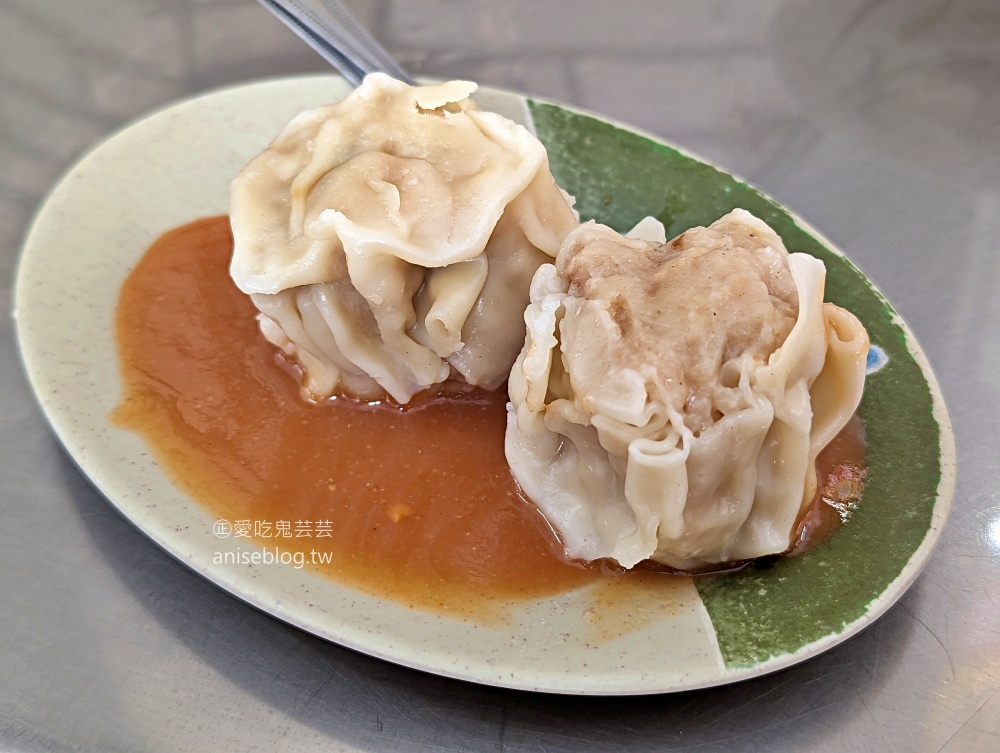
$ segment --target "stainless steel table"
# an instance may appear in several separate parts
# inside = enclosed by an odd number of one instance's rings
[[[953,513],[938,550],[914,588],[874,626],[837,649],[793,669],[731,687],[648,698],[576,699],[496,690],[428,676],[359,655],[279,623],[218,590],[154,547],[94,491],[49,433],[19,367],[9,315],[0,319],[0,748],[21,751],[339,750],[406,751],[887,751],[959,753],[1000,750],[1000,334],[1000,5],[994,0],[617,0],[353,0],[349,6],[413,72],[520,89],[592,109],[676,141],[742,175],[804,216],[847,251],[884,290],[916,332],[940,378],[957,434],[960,474]],[[0,307],[8,311],[19,240],[46,190],[90,144],[143,112],[188,93],[257,77],[324,69],[323,62],[251,0],[2,0],[0,12]]]

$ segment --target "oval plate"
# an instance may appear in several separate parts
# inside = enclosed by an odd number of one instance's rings
[[[228,182],[297,112],[339,99],[349,88],[336,76],[313,76],[245,84],[182,101],[132,124],[99,145],[70,170],[42,206],[26,240],[17,274],[15,313],[22,356],[37,398],[58,437],[82,469],[119,511],[168,552],[229,592],[274,616],[324,638],[375,656],[433,673],[510,688],[581,694],[631,694],[676,691],[732,682],[790,666],[841,642],[874,620],[907,590],[928,558],[947,516],[954,485],[954,440],[937,383],[908,328],[861,272],[803,222],[735,177],[646,134],[558,105],[488,88],[475,96],[481,105],[533,127],[548,150],[555,179],[575,197],[581,214],[623,231],[648,214],[666,224],[669,237],[695,225],[708,224],[736,206],[746,208],[776,228],[791,251],[805,251],[822,259],[828,266],[827,298],[858,314],[877,346],[861,410],[869,438],[869,475],[862,502],[843,531],[806,555],[729,575],[684,580],[669,589],[655,585],[618,592],[599,585],[538,601],[505,604],[498,622],[479,624],[411,609],[352,590],[292,564],[219,564],[244,541],[216,536],[210,516],[166,477],[137,435],[110,425],[109,414],[121,398],[113,323],[118,289],[150,243],[164,231],[199,217],[227,212]]]

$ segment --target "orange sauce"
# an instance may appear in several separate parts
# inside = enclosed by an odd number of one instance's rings
[[[540,597],[578,587],[600,576],[600,569],[565,561],[559,542],[540,513],[522,497],[505,461],[503,445],[506,391],[426,399],[405,410],[390,404],[371,405],[341,398],[314,405],[301,399],[297,372],[258,331],[255,307],[227,276],[232,243],[227,217],[201,220],[166,233],[149,249],[123,286],[117,314],[117,335],[126,395],[112,417],[117,424],[142,433],[162,467],[215,517],[251,534],[246,545],[304,553],[306,563],[355,588],[406,603],[466,613],[472,600]],[[311,562],[314,550],[331,559],[324,563]]]
[[[800,521],[794,545],[790,554],[794,556],[808,551],[837,532],[849,518],[861,498],[867,471],[864,461],[867,447],[864,426],[860,418],[855,414],[840,433],[821,451],[817,459],[817,475],[819,486],[815,501]]]
[[[567,561],[557,538],[537,509],[522,496],[503,455],[506,392],[473,392],[423,397],[405,409],[388,402],[369,404],[342,398],[315,404],[301,398],[298,371],[258,331],[255,307],[227,275],[233,241],[226,216],[196,221],[166,233],[151,246],[124,284],[115,318],[125,396],[111,418],[118,425],[141,433],[163,469],[215,518],[229,522],[234,536],[245,536],[247,547],[301,555],[305,564],[353,588],[410,605],[463,616],[483,616],[493,603],[554,595],[601,579],[648,590],[651,577],[663,586],[672,576],[647,572],[619,573],[610,568]],[[859,421],[820,461],[821,495],[800,526],[800,542],[812,544],[838,529],[841,518],[819,499],[852,468],[863,474],[863,429]]]

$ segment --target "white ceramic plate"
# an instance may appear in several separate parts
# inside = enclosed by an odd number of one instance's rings
[[[586,694],[651,693],[705,687],[763,674],[806,659],[854,634],[880,614],[904,592],[927,559],[946,516],[953,487],[953,439],[936,383],[911,335],[865,279],[805,225],[731,176],[643,135],[569,109],[492,89],[476,95],[482,105],[534,126],[549,150],[556,178],[578,197],[581,210],[620,228],[647,213],[659,213],[671,232],[717,217],[737,200],[775,225],[791,248],[821,254],[830,266],[830,289],[858,313],[888,354],[889,367],[871,377],[862,413],[870,427],[872,476],[858,515],[827,549],[768,569],[684,584],[652,593],[608,594],[607,589],[584,589],[537,602],[510,605],[508,622],[494,628],[414,610],[353,591],[307,570],[274,564],[214,565],[215,553],[235,550],[240,543],[213,535],[213,518],[171,483],[137,435],[111,426],[108,416],[122,396],[112,324],[120,285],[150,243],[164,231],[199,217],[226,213],[228,181],[297,111],[339,99],[348,89],[337,76],[316,76],[245,84],[180,102],[132,124],[96,147],[60,181],[40,210],[24,246],[16,287],[17,332],[26,369],[39,401],[55,432],[86,474],[120,512],[174,556],[221,587],[270,614],[317,635],[374,656],[438,674],[512,688]],[[893,464],[894,425],[877,406],[899,394],[899,401],[916,418],[898,431],[911,437],[907,450],[932,472],[907,490],[907,504],[921,515],[891,556],[874,555],[872,586],[830,613],[831,595],[841,583],[816,584],[827,560],[860,556],[881,524],[863,519],[866,507],[889,519],[901,506],[888,490],[901,478],[879,475]],[[684,193],[687,209],[670,204],[677,191]],[[888,428],[872,432],[872,421]]]

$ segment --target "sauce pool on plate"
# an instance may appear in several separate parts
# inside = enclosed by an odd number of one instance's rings
[[[600,568],[565,561],[557,539],[540,513],[521,497],[503,456],[506,392],[481,392],[429,398],[405,409],[386,403],[373,405],[340,398],[317,404],[302,399],[295,370],[259,332],[254,305],[227,276],[232,243],[227,217],[200,220],[164,234],[147,252],[123,286],[116,321],[125,396],[113,415],[115,424],[140,432],[167,473],[215,517],[230,522],[234,533],[247,534],[246,547],[302,554],[300,561],[362,591],[420,606],[467,612],[468,601],[482,598],[536,598],[580,586],[600,576]]]
[[[474,616],[498,601],[542,598],[604,579],[649,579],[650,573],[616,573],[598,564],[585,565],[565,560],[560,542],[536,508],[522,496],[504,458],[505,390],[460,392],[423,397],[404,409],[389,402],[370,404],[339,398],[316,404],[302,399],[296,371],[258,331],[255,306],[228,278],[232,239],[226,216],[196,221],[166,233],[151,246],[122,287],[115,323],[125,395],[111,417],[116,424],[141,434],[165,472],[215,518],[229,522],[232,536],[244,537],[246,553],[267,550],[377,597],[456,615]],[[813,546],[837,529],[857,499],[864,476],[863,426],[855,419],[819,460],[820,495],[800,526],[798,550]]]

